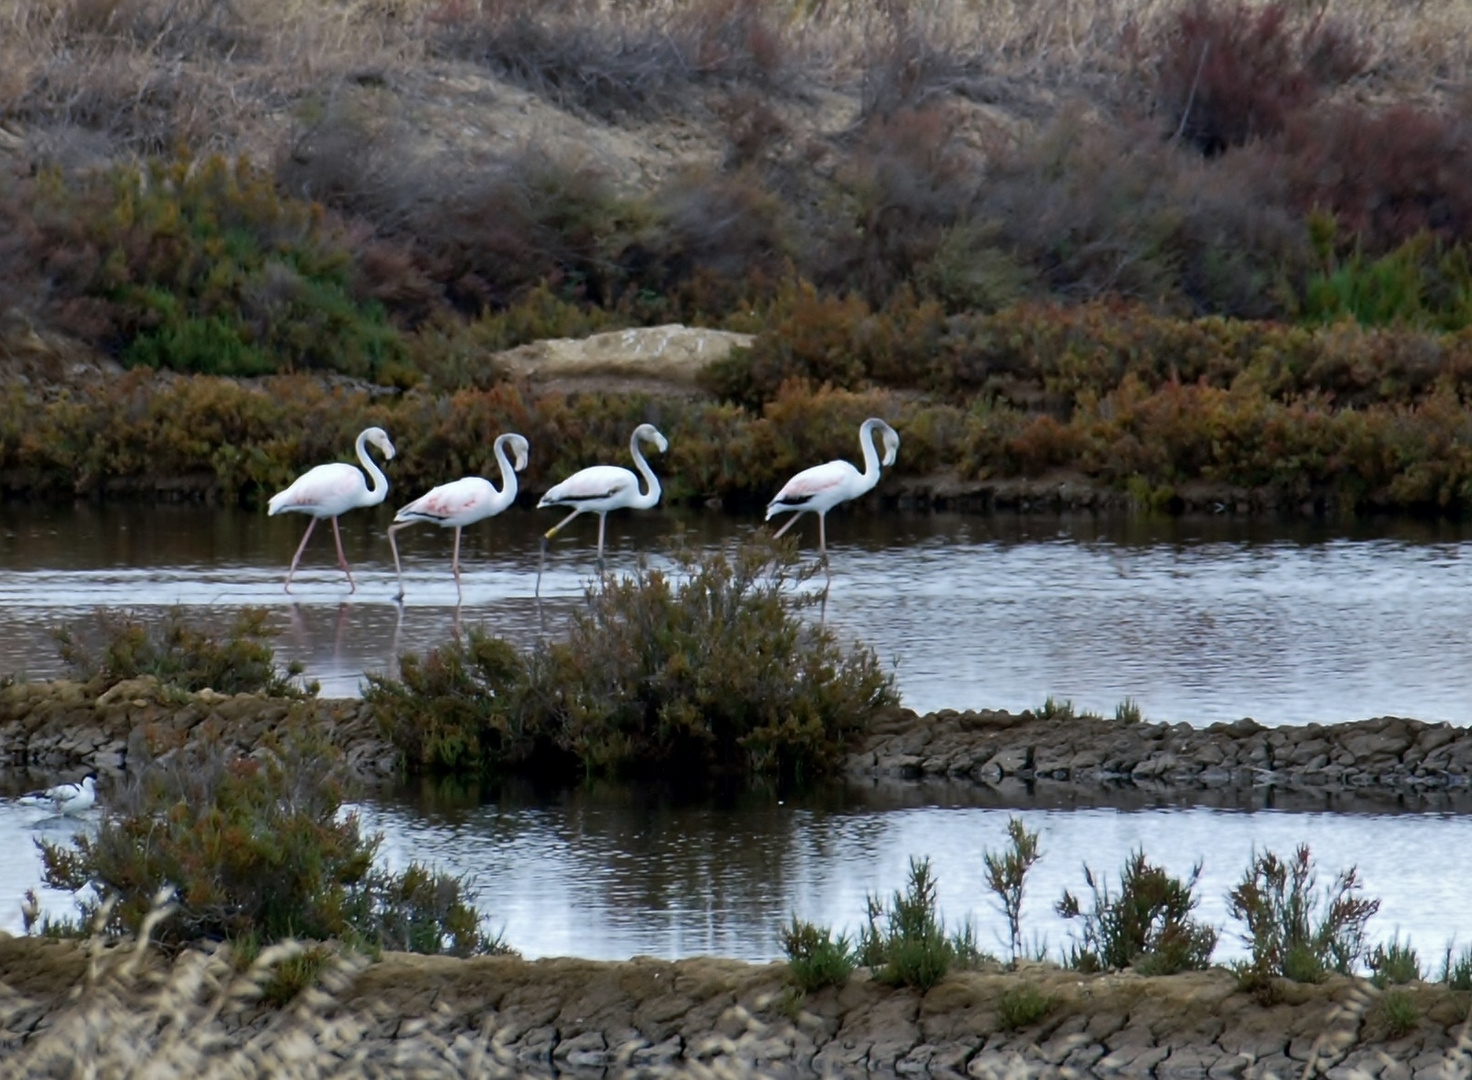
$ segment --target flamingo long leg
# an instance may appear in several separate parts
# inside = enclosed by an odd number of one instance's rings
[[[787,521],[773,536],[774,540],[779,538],[785,534],[798,520],[801,516],[801,512],[794,513]]]
[[[338,522],[338,518],[334,515],[332,523],[339,561],[347,576],[350,584],[350,593],[355,592],[356,586],[343,550]]]
[[[544,534],[545,539],[550,540],[558,532],[576,517],[583,512],[583,508],[578,508]]]
[[[457,589],[457,621],[458,619],[458,602],[464,597],[461,588],[461,578],[458,560],[461,538],[461,526],[455,526],[452,561],[452,567]]]
[[[826,511],[819,513],[820,529],[820,558],[823,564],[828,584],[831,588],[831,568],[826,551]],[[825,587],[825,600],[827,590]]]
[[[398,579],[399,589],[396,599],[402,600],[405,596],[400,559],[396,544],[395,535],[396,531],[407,526],[413,522],[405,522],[395,525],[391,525],[388,530],[388,536],[393,554],[396,572]]]
[[[312,517],[290,565],[285,581],[284,591],[290,593],[290,584],[304,549],[318,519]]]
[[[599,513],[599,527],[597,553],[597,560],[600,571],[602,568],[606,521],[606,513]]]

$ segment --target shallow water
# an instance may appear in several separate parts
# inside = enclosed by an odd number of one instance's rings
[[[1152,719],[1204,723],[1250,715],[1267,724],[1347,720],[1388,713],[1464,723],[1472,719],[1472,535],[1455,525],[1363,525],[1349,532],[1303,523],[1285,525],[1220,518],[1150,520],[860,512],[834,515],[830,522],[832,583],[825,617],[838,631],[871,644],[894,669],[904,702],[921,711],[944,707],[1033,707],[1051,695],[1106,714],[1128,696]],[[190,506],[38,506],[0,504],[0,672],[19,669],[39,678],[62,670],[46,628],[103,606],[147,612],[181,604],[190,618],[223,622],[242,605],[266,605],[281,633],[279,653],[302,662],[327,696],[357,693],[363,671],[390,669],[401,649],[421,650],[444,641],[455,622],[449,531],[424,526],[400,533],[408,599],[399,607],[385,530],[390,511],[360,512],[343,518],[344,541],[359,587],[349,595],[325,526],[315,533],[290,597],[280,585],[305,519]],[[592,576],[596,520],[584,518],[557,538],[548,557],[540,610],[534,597],[539,535],[553,516],[518,508],[467,531],[462,552],[465,597],[460,620],[521,641],[558,627]],[[751,528],[756,515],[658,511],[610,517],[608,569],[617,572],[680,535],[693,546],[725,544]]]
[[[1439,965],[1447,941],[1472,941],[1472,862],[1444,854],[1472,849],[1472,815],[1395,811],[1391,800],[1359,812],[1264,808],[1264,793],[1244,796],[1244,810],[1161,804],[1140,797],[1122,807],[1064,804],[1040,796],[1003,798],[976,786],[836,788],[793,798],[766,789],[685,805],[638,789],[604,786],[541,795],[521,786],[485,793],[425,785],[361,806],[364,825],[383,834],[382,861],[399,869],[411,859],[474,877],[480,907],[509,944],[528,956],[568,955],[619,960],[642,954],[673,958],[707,953],[762,961],[780,956],[779,927],[792,915],[856,933],[870,892],[887,896],[904,885],[909,857],[930,857],[938,879],[940,908],[953,925],[970,916],[983,948],[1001,953],[1005,925],[986,891],[982,852],[1003,847],[1008,816],[1016,812],[1041,835],[1042,859],[1029,877],[1023,911],[1025,935],[1057,957],[1075,928],[1051,910],[1065,888],[1086,897],[1085,861],[1117,890],[1119,868],[1134,849],[1181,876],[1202,861],[1199,917],[1224,929],[1217,960],[1244,955],[1225,900],[1258,849],[1285,855],[1308,842],[1327,885],[1337,871],[1358,865],[1366,896],[1383,901],[1371,925],[1371,940],[1410,936],[1427,966]],[[40,884],[40,862],[28,840],[40,836],[59,843],[92,822],[52,818],[0,798],[0,929],[17,930],[22,891]],[[48,911],[70,912],[69,898],[42,890]]]

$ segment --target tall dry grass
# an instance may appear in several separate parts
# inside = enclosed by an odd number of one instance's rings
[[[1030,120],[1044,120],[1066,100],[1084,97],[1098,105],[1145,105],[1183,0],[655,0],[563,0],[534,7],[497,0],[80,0],[0,0],[0,128],[0,145],[69,164],[88,164],[110,155],[207,149],[268,155],[311,119],[339,89],[381,91],[412,108],[430,93],[473,96],[485,89],[455,78],[477,72],[512,80],[562,106],[587,108],[605,120],[649,120],[671,112],[710,113],[709,90],[757,89],[812,103],[822,90],[857,94],[865,110],[885,112],[951,94],[1013,110]],[[1368,48],[1368,67],[1352,92],[1436,103],[1468,93],[1472,56],[1472,0],[1294,0],[1292,21],[1299,30],[1328,18],[1354,28]]]

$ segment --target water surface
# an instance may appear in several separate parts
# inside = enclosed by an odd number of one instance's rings
[[[489,925],[526,956],[569,955],[613,960],[648,954],[669,958],[713,954],[759,961],[781,956],[779,929],[792,914],[856,934],[869,893],[887,897],[905,884],[909,857],[930,857],[938,880],[940,907],[952,925],[971,917],[983,947],[1001,952],[1005,925],[985,887],[983,852],[1003,847],[1008,817],[1016,813],[1041,834],[1042,859],[1029,876],[1023,910],[1026,935],[1056,957],[1075,928],[1052,911],[1064,888],[1088,898],[1082,870],[1086,862],[1117,891],[1119,868],[1135,849],[1182,877],[1201,862],[1199,917],[1224,930],[1217,959],[1243,956],[1238,926],[1228,916],[1227,896],[1257,851],[1271,849],[1286,857],[1299,843],[1309,843],[1326,886],[1338,871],[1358,865],[1366,895],[1383,901],[1371,928],[1371,940],[1410,936],[1429,966],[1449,941],[1472,941],[1472,860],[1444,858],[1444,853],[1472,850],[1472,815],[1397,809],[1394,801],[1339,804],[1351,813],[1315,808],[1311,797],[1283,809],[1267,808],[1264,792],[1239,796],[1240,810],[1174,803],[1142,795],[1116,808],[997,793],[973,786],[836,788],[795,797],[762,788],[695,804],[675,801],[644,790],[603,785],[545,794],[520,785],[486,792],[425,784],[360,806],[365,826],[384,835],[381,859],[396,869],[414,860],[472,876]],[[40,882],[40,864],[30,841],[40,836],[60,843],[93,822],[50,818],[0,797],[0,929],[18,930],[20,895]],[[69,897],[41,889],[48,911],[69,912]]]
[[[905,703],[921,711],[944,707],[1035,707],[1050,695],[1108,715],[1127,696],[1138,702],[1147,718],[1205,723],[1250,715],[1266,724],[1340,721],[1390,713],[1467,724],[1472,716],[1472,536],[1456,525],[1362,525],[1352,530],[1221,518],[1153,519],[837,512],[830,521],[832,584],[825,618],[843,635],[870,643],[894,671]],[[190,618],[223,622],[243,605],[266,605],[281,632],[280,653],[301,662],[327,695],[356,694],[364,671],[391,669],[400,649],[423,650],[447,639],[456,617],[448,531],[424,526],[400,533],[408,600],[400,607],[385,532],[391,511],[357,512],[343,518],[344,541],[359,587],[349,595],[325,526],[314,535],[290,597],[280,584],[306,519],[190,506],[44,506],[0,505],[0,668],[46,677],[62,669],[46,628],[103,606],[155,613],[180,604]],[[534,597],[540,535],[553,516],[516,508],[465,533],[463,621],[522,642],[557,630],[593,575],[595,519],[583,519],[557,538],[548,557],[540,609]],[[611,516],[608,569],[627,570],[642,553],[657,559],[674,536],[696,547],[729,543],[751,529],[756,517],[661,510]]]

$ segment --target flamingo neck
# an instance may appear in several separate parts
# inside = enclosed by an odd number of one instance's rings
[[[498,501],[504,505],[508,505],[515,500],[518,490],[518,483],[515,471],[506,455],[505,446],[508,438],[505,434],[496,439],[493,447],[494,455],[500,470],[502,483],[501,489],[497,493]]]
[[[862,476],[863,490],[867,491],[875,486],[880,478],[881,470],[875,432],[877,425],[871,421],[866,421],[861,427],[859,435],[865,467]]]
[[[640,494],[637,499],[629,503],[633,508],[644,509],[657,505],[661,494],[660,483],[645,459],[640,449],[638,435],[631,437],[630,450],[637,470],[647,482],[647,492]]]
[[[359,505],[366,506],[377,505],[383,501],[388,491],[388,483],[386,477],[367,452],[366,437],[366,430],[358,436],[355,446],[358,458],[370,480],[370,485],[363,500]]]

